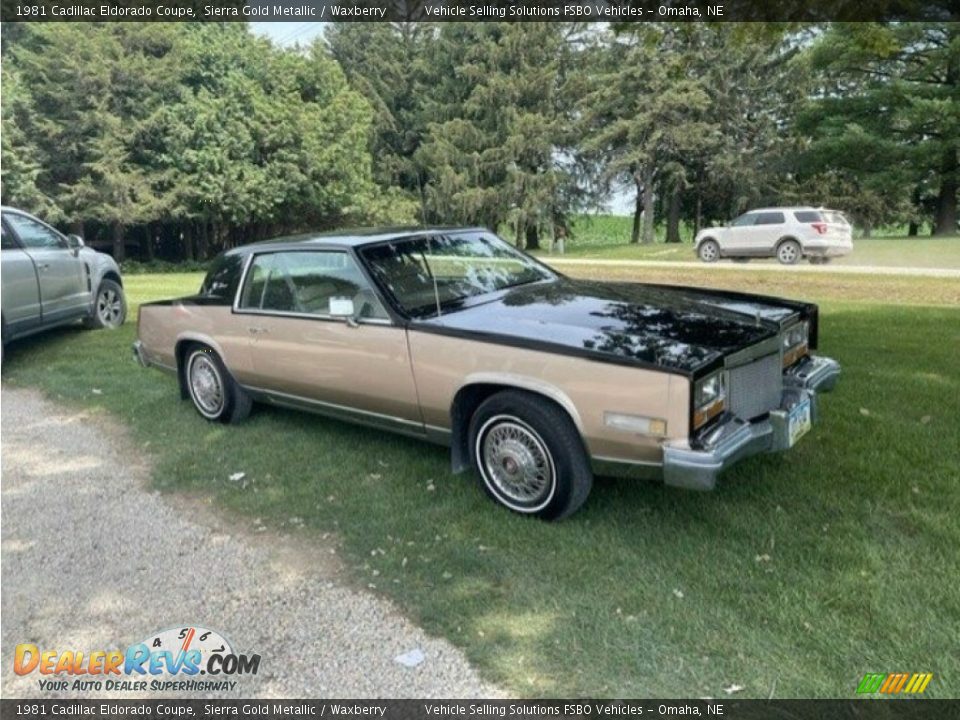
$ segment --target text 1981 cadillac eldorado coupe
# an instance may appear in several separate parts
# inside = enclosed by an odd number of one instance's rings
[[[474,467],[484,491],[513,511],[556,520],[577,511],[590,493],[594,472],[619,475],[654,470],[671,486],[711,490],[723,470],[746,455],[789,448],[815,423],[817,392],[832,389],[841,371],[836,361],[810,354],[817,344],[818,316],[816,305],[754,295],[656,285],[576,281],[562,276],[482,228],[349,231],[284,238],[233,249],[217,259],[196,296],[142,305],[134,352],[141,364],[170,370],[204,419],[233,423],[245,417],[254,401],[306,409],[450,445],[454,472]]]

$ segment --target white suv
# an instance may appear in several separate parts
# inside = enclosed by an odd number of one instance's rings
[[[793,264],[806,256],[812,264],[828,263],[830,258],[849,254],[852,250],[852,229],[844,215],[838,211],[808,207],[783,207],[752,210],[740,216],[725,226],[700,230],[695,239],[695,250],[702,261],[713,262],[721,258],[742,258],[775,257],[783,264]]]

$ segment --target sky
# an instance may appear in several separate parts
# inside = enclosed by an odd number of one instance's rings
[[[316,37],[321,34],[326,23],[312,22],[252,22],[251,29],[256,33],[268,37],[278,44],[285,46],[296,44],[308,44]]]
[[[313,39],[322,34],[325,23],[313,22],[253,22],[249,25],[254,32],[269,38],[279,45],[284,46],[291,46],[297,44],[309,44]],[[619,215],[631,215],[633,211],[634,199],[630,192],[621,191],[615,193],[608,205],[608,210]]]

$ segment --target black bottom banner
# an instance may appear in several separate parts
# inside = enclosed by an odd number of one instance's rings
[[[906,699],[822,700],[617,700],[547,700],[543,701],[425,700],[179,700],[175,699],[153,700],[4,700],[0,701],[0,718],[7,720],[34,718],[187,718],[203,720],[222,718],[318,718],[335,720],[360,718],[410,720],[435,720],[439,718],[473,718],[477,720],[559,718],[572,720],[630,718],[722,718],[726,720],[829,720],[835,718],[908,720],[933,718],[946,720],[960,717],[960,700]]]

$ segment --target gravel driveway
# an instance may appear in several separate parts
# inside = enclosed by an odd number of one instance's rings
[[[44,649],[93,651],[123,649],[165,628],[193,624],[221,631],[237,652],[261,654],[260,673],[239,678],[235,691],[220,697],[496,697],[501,691],[480,681],[461,653],[445,641],[432,638],[406,620],[386,600],[344,585],[333,548],[317,541],[242,530],[195,499],[168,496],[146,490],[147,465],[121,431],[106,420],[55,405],[34,391],[3,387],[2,394],[2,688],[3,697],[103,697],[111,693],[41,693],[36,673],[21,677],[13,674],[14,645],[29,641]],[[394,657],[420,647],[426,660],[411,669],[397,663]],[[112,693],[113,697],[147,697],[143,695]]]

